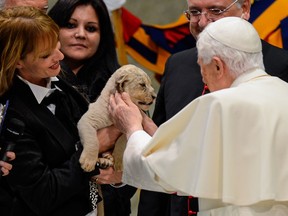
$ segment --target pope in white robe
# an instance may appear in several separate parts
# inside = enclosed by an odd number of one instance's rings
[[[248,216],[288,215],[288,84],[276,77],[269,76],[264,70],[261,49],[261,41],[256,31],[250,23],[240,18],[228,17],[209,24],[200,35],[197,44],[199,54],[198,59],[204,81],[212,92],[193,101],[171,119],[159,127],[152,137],[142,129],[145,122],[126,94],[111,96],[109,108],[117,126],[127,135],[128,141],[124,156],[124,168],[122,181],[130,185],[148,190],[189,195],[199,198],[199,216],[229,216],[233,215]]]

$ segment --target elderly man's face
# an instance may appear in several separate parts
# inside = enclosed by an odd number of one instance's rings
[[[219,90],[218,86],[218,82],[216,74],[214,62],[212,62],[209,64],[203,64],[203,63],[201,59],[198,59],[198,63],[201,69],[202,80],[208,87],[211,92],[218,90]]]
[[[45,12],[47,11],[48,7],[48,0],[6,0],[5,6],[6,8],[10,7],[21,6],[32,6],[40,9],[44,11]]]
[[[225,62],[218,57],[214,56],[209,64],[204,64],[201,58],[198,58],[198,63],[201,69],[201,73],[203,82],[207,85],[211,93],[212,92],[217,91],[222,89],[229,88],[235,79],[235,77],[234,79],[229,71],[229,69],[226,65]]]
[[[250,0],[237,0],[239,1],[231,0],[187,0],[188,8],[189,11],[194,10],[204,13],[198,16],[199,20],[195,21],[196,20],[190,20],[190,31],[196,40],[198,38],[197,37],[209,23],[215,21],[224,17],[233,16],[241,17],[247,20],[249,19],[250,15]],[[228,10],[224,12],[217,16],[214,16],[213,19],[209,19],[209,10],[213,9],[217,9],[223,10],[227,8],[228,6]]]

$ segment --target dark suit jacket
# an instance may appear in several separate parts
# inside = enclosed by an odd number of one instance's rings
[[[24,122],[25,126],[24,134],[17,142],[15,147],[16,159],[12,161],[13,169],[7,177],[1,179],[0,193],[0,215],[27,215],[32,216],[36,215],[63,216],[63,215],[76,216],[85,215],[92,210],[89,198],[89,180],[92,175],[98,174],[99,170],[89,173],[83,172],[78,161],[83,147],[78,142],[79,138],[76,132],[76,124],[80,117],[88,109],[88,103],[78,92],[61,80],[56,85],[62,89],[66,94],[70,101],[70,106],[72,114],[71,118],[74,122],[74,130],[67,129],[47,108],[46,106],[38,103],[28,85],[16,78],[14,82],[13,86],[5,96],[0,99],[2,104],[8,97],[10,101],[6,119],[13,117],[18,119]]]
[[[204,85],[202,79],[199,66],[197,63],[197,48],[192,48],[173,55],[167,61],[164,74],[157,97],[153,117],[154,121],[158,126],[172,117],[189,103],[202,94]],[[145,215],[154,216],[168,215],[175,216],[187,216],[188,207],[187,204],[187,198],[147,191],[141,191],[139,208],[138,209],[139,216]],[[263,58],[266,72],[271,75],[277,76],[288,83],[288,51],[273,46],[262,40]],[[197,202],[193,199],[191,208],[197,211]]]

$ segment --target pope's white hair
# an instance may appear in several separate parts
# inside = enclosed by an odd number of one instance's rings
[[[260,68],[264,70],[263,56],[261,51],[256,53],[250,53],[231,48],[219,42],[213,38],[204,30],[204,31],[200,33],[196,44],[198,52],[198,58],[202,58],[201,59],[204,65],[211,63],[213,57],[216,56],[223,60],[230,70],[232,76],[236,78],[243,73],[254,68]],[[225,35],[222,36],[225,37]]]

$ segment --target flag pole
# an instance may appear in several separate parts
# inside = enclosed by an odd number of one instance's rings
[[[128,61],[126,53],[125,44],[123,36],[123,28],[121,14],[122,11],[120,7],[119,9],[113,10],[112,13],[112,19],[113,21],[115,38],[117,50],[118,60],[120,65],[124,65],[128,64]]]

